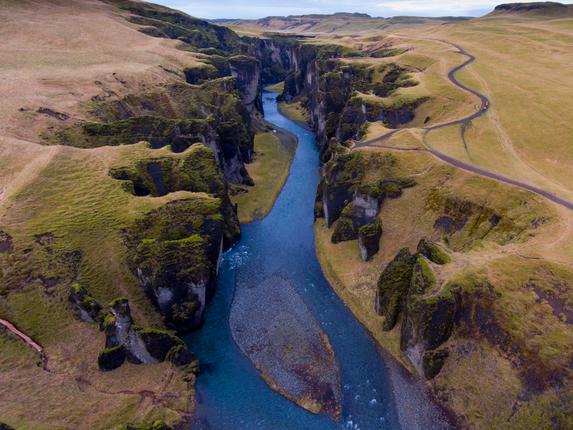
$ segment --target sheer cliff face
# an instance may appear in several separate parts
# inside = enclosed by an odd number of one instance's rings
[[[418,85],[409,76],[406,70],[395,64],[376,65],[344,62],[340,59],[362,57],[363,53],[337,45],[326,45],[306,44],[301,40],[290,37],[275,36],[258,42],[258,55],[261,59],[263,79],[272,82],[284,79],[285,85],[282,99],[288,102],[295,100],[302,102],[310,114],[310,125],[316,133],[321,150],[327,150],[331,137],[343,141],[363,138],[368,122],[382,122],[389,128],[396,128],[413,120],[416,108],[427,100],[424,97],[396,105],[389,104],[382,99],[400,87]],[[364,98],[361,94],[373,93],[374,97]]]

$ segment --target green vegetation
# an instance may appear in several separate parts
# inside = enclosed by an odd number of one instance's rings
[[[274,132],[258,133],[255,138],[255,153],[253,162],[247,168],[249,175],[254,180],[254,186],[250,187],[237,186],[233,187],[231,201],[238,206],[238,218],[241,223],[248,223],[265,217],[271,210],[288,176],[297,143],[281,131],[282,140]]]
[[[431,261],[436,264],[442,265],[450,262],[451,260],[449,256],[436,244],[431,242],[424,237],[419,243],[417,247],[417,252],[423,255]]]
[[[363,260],[367,261],[368,260],[379,251],[379,247],[380,239],[382,235],[382,228],[379,221],[377,219],[375,222],[363,225],[359,229],[359,245],[361,249],[362,255]]]
[[[308,127],[309,118],[309,114],[307,110],[303,107],[304,101],[300,102],[294,102],[288,103],[284,102],[280,102],[278,106],[279,112],[288,118],[292,120],[305,127]]]
[[[121,366],[124,362],[126,358],[126,351],[124,345],[119,345],[114,347],[105,349],[99,354],[98,359],[98,364],[100,369],[104,371],[110,371],[115,369]]]
[[[377,308],[379,313],[385,316],[384,325],[384,330],[391,330],[395,325],[402,310],[403,303],[409,291],[412,275],[413,268],[415,263],[415,257],[411,255],[408,249],[404,247],[396,256],[383,271],[378,281],[378,289]]]
[[[194,198],[174,201],[147,214],[136,222],[132,228],[128,230],[126,240],[129,250],[129,266],[162,314],[166,317],[166,321],[169,326],[180,331],[189,331],[200,322],[203,303],[199,304],[199,298],[190,284],[199,289],[211,289],[214,281],[215,272],[223,239],[223,218],[220,212],[221,201],[203,194]],[[156,301],[160,291],[169,291],[169,298],[164,301]]]
[[[152,4],[144,4],[129,0],[104,0],[126,10],[132,15],[129,20],[134,23],[145,27],[139,30],[151,36],[168,38],[180,40],[193,49],[216,49],[229,52],[240,50],[244,45],[240,38],[233,31],[226,28],[211,24],[206,21],[198,19],[172,9]]]
[[[157,420],[150,423],[130,423],[122,426],[117,430],[172,430],[172,427],[167,425],[166,423],[160,420]]]

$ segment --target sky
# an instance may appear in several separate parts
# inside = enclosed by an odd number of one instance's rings
[[[516,0],[357,0],[251,0],[147,0],[155,3],[162,4],[180,10],[197,17],[209,19],[222,18],[231,18],[252,19],[275,15],[283,16],[320,13],[325,14],[340,12],[360,12],[379,17],[386,17],[403,15],[418,16],[481,16],[491,11],[497,4],[511,2]],[[518,0],[524,2],[528,2],[537,0]]]

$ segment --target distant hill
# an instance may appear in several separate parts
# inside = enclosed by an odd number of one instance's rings
[[[271,16],[255,20],[225,19],[213,20],[217,23],[240,28],[255,28],[279,32],[314,33],[350,33],[383,29],[391,25],[408,24],[406,25],[461,21],[471,19],[467,17],[439,17],[435,18],[402,16],[388,18],[374,17],[364,13],[351,13],[341,12],[327,15],[321,14],[279,16]]]
[[[538,17],[542,16],[555,17],[573,16],[573,4],[564,4],[556,2],[534,2],[532,3],[512,3],[502,4],[495,7],[494,11],[485,16],[516,15],[531,16]]]

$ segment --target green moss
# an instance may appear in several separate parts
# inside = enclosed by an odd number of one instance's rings
[[[354,240],[358,238],[358,231],[350,217],[341,217],[336,221],[331,239],[332,243],[337,243],[345,241]]]
[[[171,426],[168,426],[164,421],[156,420],[150,423],[129,423],[124,425],[119,428],[119,430],[173,430]]]
[[[99,354],[98,359],[98,364],[100,369],[104,371],[110,371],[115,369],[121,366],[124,362],[126,358],[126,351],[124,345],[119,345],[114,347],[105,349]]]
[[[401,343],[403,350],[412,338],[423,343],[426,349],[434,349],[438,347],[448,339],[453,331],[454,323],[454,318],[456,311],[456,300],[450,289],[446,287],[437,294],[431,295],[423,295],[413,294],[408,298],[407,307],[407,314],[408,324],[403,324]]]
[[[365,224],[359,228],[359,242],[366,252],[362,254],[363,259],[367,261],[368,260],[379,251],[379,245],[380,239],[382,235],[382,228],[379,222],[372,222],[374,223]]]
[[[170,290],[172,299],[167,303],[157,304],[170,326],[179,330],[188,330],[197,322],[199,305],[190,285],[201,285],[209,288],[213,281],[223,233],[223,219],[219,212],[220,202],[217,198],[200,197],[193,199],[176,200],[151,212],[136,222],[132,228],[128,230],[126,240],[129,250],[128,264],[133,272],[146,279],[144,286],[153,301],[159,288]]]
[[[435,244],[424,238],[419,241],[417,248],[417,252],[423,255],[431,261],[437,264],[442,265],[449,263],[451,261],[450,257]]]
[[[413,270],[409,291],[409,295],[420,295],[433,290],[436,285],[436,279],[431,269],[423,256],[417,254]]]
[[[378,292],[377,302],[379,313],[385,317],[383,328],[385,330],[391,330],[395,325],[404,305],[405,300],[409,290],[412,277],[412,273],[416,258],[412,256],[407,248],[403,248],[387,266],[381,274],[377,284]]]
[[[437,350],[433,350],[427,351],[423,354],[422,363],[422,367],[424,375],[427,379],[432,379],[437,376],[444,364],[446,360],[449,355],[448,351],[444,349],[439,349]]]

